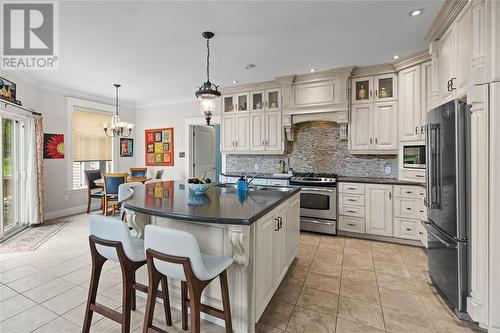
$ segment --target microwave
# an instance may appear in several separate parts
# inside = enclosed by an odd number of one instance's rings
[[[408,145],[403,147],[403,168],[421,169],[425,169],[426,161],[425,145]]]

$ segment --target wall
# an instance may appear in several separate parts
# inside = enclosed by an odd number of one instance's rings
[[[290,165],[296,172],[311,172],[334,173],[344,176],[359,176],[393,178],[397,178],[397,155],[353,155],[348,152],[348,143],[344,140],[340,141],[339,128],[337,123],[316,121],[297,124],[294,129],[295,141],[287,143],[285,155],[227,155],[226,168],[227,172],[256,172],[254,165],[258,164],[258,172],[278,172],[279,160],[290,160]],[[386,165],[391,166],[391,173],[386,175],[385,170]]]
[[[198,101],[194,100],[192,101],[182,102],[174,104],[146,107],[137,109],[136,125],[135,156],[135,161],[138,166],[145,166],[145,140],[144,131],[148,129],[165,128],[174,127],[174,166],[164,167],[148,167],[148,174],[153,176],[157,169],[165,169],[163,179],[175,179],[179,180],[188,178],[186,171],[187,155],[183,158],[179,158],[179,152],[186,152],[188,142],[186,142],[186,128],[185,118],[201,116],[200,111],[200,106]]]
[[[65,137],[71,134],[71,129],[67,129],[67,116],[66,97],[72,97],[85,99],[108,104],[113,104],[113,101],[92,100],[92,98],[87,96],[80,96],[77,94],[68,94],[40,89],[35,82],[29,82],[17,76],[11,72],[0,71],[0,76],[10,80],[17,84],[17,99],[22,101],[24,107],[32,108],[43,114],[43,124],[45,133],[64,133]],[[87,195],[85,190],[68,190],[67,173],[67,166],[68,158],[71,158],[70,152],[66,152],[65,158],[60,160],[44,160],[44,174],[43,178],[44,198],[44,210],[47,219],[73,214],[81,212],[87,201]],[[135,158],[118,158],[117,171],[127,171],[129,167],[135,165]],[[120,114],[123,121],[131,122],[135,122],[135,110],[132,108],[120,108]],[[111,85],[109,89],[113,89]],[[116,150],[118,146],[116,143]]]

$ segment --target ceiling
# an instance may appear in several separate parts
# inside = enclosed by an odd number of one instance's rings
[[[353,65],[366,65],[390,62],[393,55],[398,54],[403,57],[428,48],[425,35],[444,1],[371,1],[239,1],[203,2],[183,1],[164,2],[154,1],[112,1],[108,2],[80,1],[60,2],[60,69],[56,71],[28,71],[24,73],[44,86],[110,100],[114,94],[113,82],[122,82],[121,99],[126,103],[140,105],[194,98],[194,91],[205,79],[206,48],[200,32],[209,30],[216,34],[211,43],[211,81],[222,86],[233,85],[232,80],[238,80],[240,84],[270,80],[278,76],[308,72],[310,68],[325,69]],[[411,18],[407,13],[416,8],[425,8],[424,15]],[[256,68],[249,70],[243,69],[246,63],[256,64]]]

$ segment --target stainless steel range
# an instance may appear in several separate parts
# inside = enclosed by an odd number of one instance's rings
[[[336,174],[310,173],[295,173],[290,181],[290,185],[296,186],[300,186],[302,190],[300,193],[300,224],[301,230],[332,234],[336,234],[337,211],[336,188]]]

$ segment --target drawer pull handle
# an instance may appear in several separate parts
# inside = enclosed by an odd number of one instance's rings
[[[412,229],[408,228],[405,229],[408,231],[412,231]]]
[[[419,178],[423,178],[426,176],[418,174],[416,175],[415,176],[415,177]]]
[[[421,235],[423,235],[423,233],[421,232],[418,233]]]
[[[357,200],[353,199],[347,199],[347,201],[355,202]]]
[[[410,191],[406,191],[407,194],[412,194],[414,192]]]
[[[346,211],[352,213],[357,213],[357,211],[349,210]]]
[[[424,211],[422,210],[420,210],[420,213],[424,213]]]
[[[347,225],[352,227],[356,227],[356,225],[352,223],[347,223]]]
[[[347,189],[352,190],[356,190],[358,189],[354,187],[350,187]]]
[[[407,207],[406,209],[410,211],[413,210],[411,208]]]

